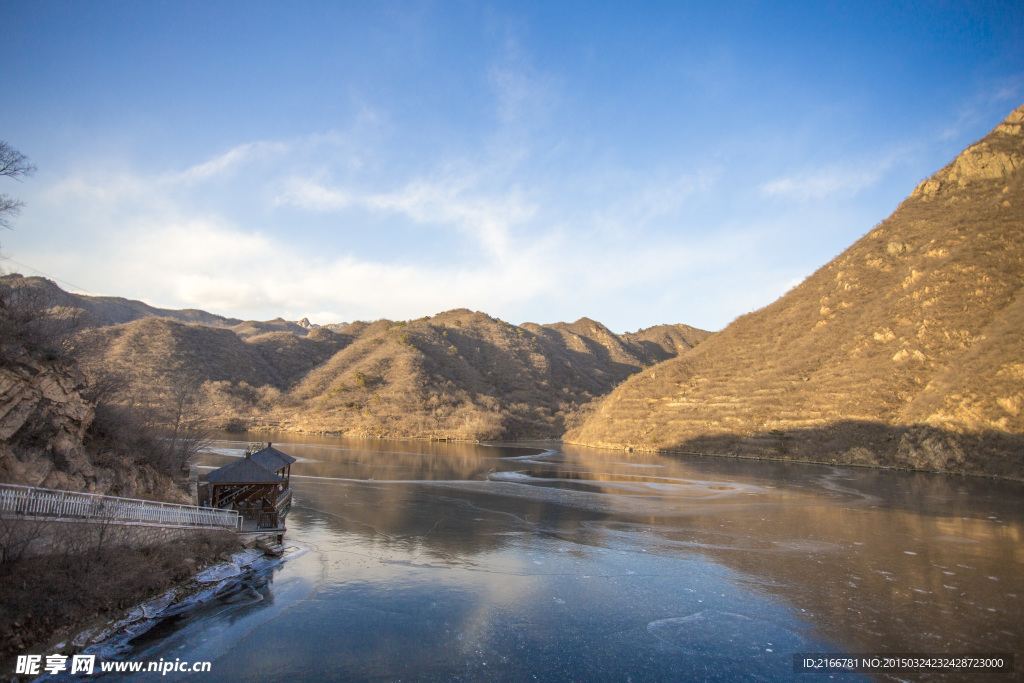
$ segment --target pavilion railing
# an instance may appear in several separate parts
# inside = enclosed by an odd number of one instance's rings
[[[278,513],[290,505],[292,501],[292,490],[289,488],[280,494],[275,503],[275,509]]]
[[[0,484],[0,516],[7,518],[40,519],[58,521],[75,521],[98,522],[128,525],[197,528],[225,528],[234,530],[240,528],[240,517],[237,511],[100,495],[85,493],[6,484]]]

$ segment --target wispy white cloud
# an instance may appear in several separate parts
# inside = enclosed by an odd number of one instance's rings
[[[638,209],[644,213],[649,219],[668,215],[678,212],[683,209],[687,200],[696,194],[706,193],[714,187],[721,174],[720,169],[708,167],[691,173],[687,173],[664,182],[647,184],[644,188],[638,203]]]
[[[557,101],[556,91],[551,82],[532,74],[529,68],[520,60],[509,61],[499,66],[492,67],[489,73],[489,81],[496,96],[496,110],[499,121],[506,125],[516,125],[528,122],[536,122],[544,117]]]
[[[556,73],[537,69],[527,53],[523,50],[512,26],[505,26],[505,36],[499,57],[486,71],[496,125],[485,140],[485,145],[495,166],[507,172],[527,162],[538,150],[537,142],[559,127],[550,125],[562,103],[561,94],[563,89]]]
[[[290,205],[313,211],[339,212],[355,207],[402,215],[420,225],[433,225],[455,228],[481,245],[490,257],[506,260],[512,252],[513,239],[510,233],[513,226],[527,222],[536,214],[537,208],[525,198],[523,192],[516,188],[489,195],[474,187],[476,179],[471,176],[450,176],[437,179],[417,178],[397,190],[382,192],[365,192],[344,188],[331,188],[313,180],[291,180],[286,191],[276,198],[275,203]]]
[[[358,207],[397,216],[413,224],[440,226],[473,238],[466,242],[476,245],[471,257],[438,262],[372,259],[351,250],[348,244],[331,241],[304,247],[280,232],[256,230],[238,223],[228,202],[210,209],[195,203],[192,192],[220,172],[232,182],[227,188],[280,184],[278,164],[246,170],[254,154],[273,154],[287,162],[290,146],[261,143],[241,146],[180,173],[142,174],[120,169],[115,172],[74,174],[59,180],[49,189],[47,207],[66,222],[70,237],[67,242],[44,241],[22,247],[18,253],[26,262],[59,264],[60,276],[96,292],[138,297],[161,306],[201,308],[243,317],[263,318],[289,314],[319,316],[319,322],[381,317],[414,317],[464,305],[490,311],[523,305],[557,286],[557,273],[543,253],[544,238],[528,244],[512,233],[512,228],[531,219],[536,210],[517,189],[485,192],[472,172],[412,180],[395,190],[344,190],[313,181],[294,181],[270,208],[284,204],[312,212],[336,212]]]
[[[193,166],[182,172],[169,175],[165,179],[171,182],[191,183],[204,181],[230,173],[239,167],[255,159],[286,154],[292,146],[286,143],[261,141],[241,144],[209,160]]]
[[[976,129],[981,121],[991,120],[993,109],[999,115],[1008,115],[1013,108],[1019,106],[1024,95],[1024,74],[1018,74],[1011,77],[1002,79],[981,90],[972,97],[966,98],[959,105],[953,116],[942,125],[937,136],[938,140],[944,142],[961,138],[966,130]]]
[[[851,196],[877,183],[894,162],[892,157],[872,166],[856,167],[840,165],[832,165],[792,175],[776,178],[761,185],[760,191],[763,196],[788,198],[802,200],[817,200],[836,195]]]
[[[756,240],[736,240],[736,231],[695,220],[692,210],[715,194],[727,169],[716,164],[650,171],[605,166],[578,172],[569,188],[544,174],[504,173],[499,160],[508,158],[483,149],[477,157],[440,159],[433,168],[409,168],[377,157],[368,171],[353,171],[352,138],[343,133],[244,144],[178,171],[141,172],[122,165],[108,172],[76,171],[52,184],[48,191],[49,222],[66,225],[67,241],[40,241],[19,251],[23,262],[56,264],[56,275],[100,293],[133,296],[164,307],[196,307],[242,318],[309,317],[318,323],[383,317],[412,318],[464,305],[515,321],[549,322],[589,315],[620,329],[673,320],[718,327],[734,303],[746,307],[751,289],[761,293],[795,276],[759,267]],[[836,169],[813,180],[811,174],[778,180],[766,193],[821,193],[866,182]],[[455,247],[447,259],[424,259],[419,252],[442,241]],[[360,239],[339,239],[336,225]]]
[[[292,205],[309,211],[320,212],[333,212],[345,210],[353,206],[357,203],[350,192],[339,188],[329,188],[315,180],[293,178],[287,182],[287,189],[274,198],[274,205]]]
[[[152,174],[140,174],[129,168],[91,169],[87,172],[74,172],[54,183],[48,190],[50,200],[61,201],[71,198],[79,199],[86,196],[110,205],[136,204],[140,201],[153,201],[162,199],[171,188],[201,184],[219,177],[228,177],[256,160],[284,156],[295,147],[290,143],[267,141],[257,141],[239,145],[225,152],[183,170]]]

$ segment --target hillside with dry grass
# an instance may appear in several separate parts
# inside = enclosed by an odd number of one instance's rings
[[[551,438],[560,436],[594,398],[605,394],[629,375],[686,351],[709,333],[682,325],[668,325],[619,336],[593,320],[583,319],[570,324],[516,326],[481,313],[460,309],[413,321],[355,322],[337,333],[321,327],[300,335],[282,331],[253,334],[259,327],[243,330],[180,324],[172,320],[153,318],[84,331],[78,338],[83,369],[99,383],[110,382],[130,401],[164,402],[191,386],[214,425],[235,429],[278,429],[356,435],[464,439]]]
[[[655,366],[622,384],[605,399],[586,422],[566,435],[566,440],[594,446],[795,459],[1024,477],[1024,106],[987,136],[917,187],[889,218],[772,305],[740,318],[693,351]]]
[[[269,321],[246,321],[222,316],[197,309],[170,309],[155,307],[138,300],[121,297],[84,295],[65,291],[52,281],[38,276],[26,277],[20,274],[13,273],[0,276],[0,282],[24,290],[31,290],[34,296],[46,302],[48,307],[60,309],[63,318],[73,321],[77,328],[107,327],[145,319],[160,318],[184,323],[231,330],[241,337],[246,338],[273,332],[286,332],[302,336],[320,327],[312,324],[305,318],[299,321],[288,321],[279,317]],[[344,329],[348,323],[338,323],[325,326],[333,331]]]
[[[193,323],[217,327],[228,327],[240,325],[243,321],[228,318],[196,309],[164,309],[151,306],[141,301],[111,296],[92,296],[67,292],[49,279],[36,276],[28,277],[15,273],[0,276],[0,283],[26,291],[32,291],[34,296],[44,301],[49,308],[60,308],[65,318],[74,320],[78,327],[93,327],[120,324],[151,317],[167,318],[186,323]]]
[[[233,329],[181,323],[165,318],[147,317],[126,324],[87,329],[79,332],[75,340],[76,355],[95,392],[109,394],[116,403],[135,406],[157,406],[177,403],[189,406],[190,419],[205,422],[207,417],[216,417],[224,424],[239,410],[273,401],[287,388],[298,383],[305,374],[329,358],[347,343],[347,338],[328,331],[315,330],[304,336],[282,331],[241,336]]]

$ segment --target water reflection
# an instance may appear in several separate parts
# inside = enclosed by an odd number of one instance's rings
[[[715,459],[683,459],[572,448],[504,448],[451,444],[277,436],[278,447],[301,460],[292,467],[295,499],[287,537],[311,548],[308,555],[282,569],[283,586],[302,586],[283,599],[280,580],[271,587],[274,613],[250,604],[245,629],[211,625],[221,655],[216,664],[246,678],[616,678],[791,678],[794,651],[901,652],[1014,652],[1020,649],[1024,619],[1024,556],[1019,484],[944,476]],[[204,463],[214,467],[242,454],[246,443],[226,441]],[[209,631],[174,641],[210,643]]]

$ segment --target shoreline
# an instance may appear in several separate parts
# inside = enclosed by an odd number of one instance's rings
[[[520,446],[530,444],[557,444],[604,450],[704,457],[723,458],[784,463],[798,463],[827,466],[851,467],[856,468],[962,476],[1024,483],[1024,474],[994,474],[974,471],[933,469],[895,464],[888,465],[837,460],[822,460],[764,455],[706,452],[625,444],[598,444],[573,441],[562,438],[532,438],[501,440],[481,440],[409,436],[356,435],[319,430],[288,429],[265,427],[258,427],[244,432],[224,432],[233,435],[243,436],[247,434],[298,434],[331,438],[367,439],[380,441],[384,440],[486,445],[503,445]],[[849,449],[865,448],[865,444],[854,444]]]
[[[128,616],[148,602],[193,583],[196,575],[245,548],[234,533],[198,532],[194,538],[177,539],[142,547],[113,546],[72,554],[59,551],[20,559],[6,570],[10,573],[4,579],[5,589],[0,599],[0,663],[2,680],[19,680],[14,674],[17,655],[81,652],[96,635],[111,636],[105,631],[117,623],[124,627],[139,620]]]

